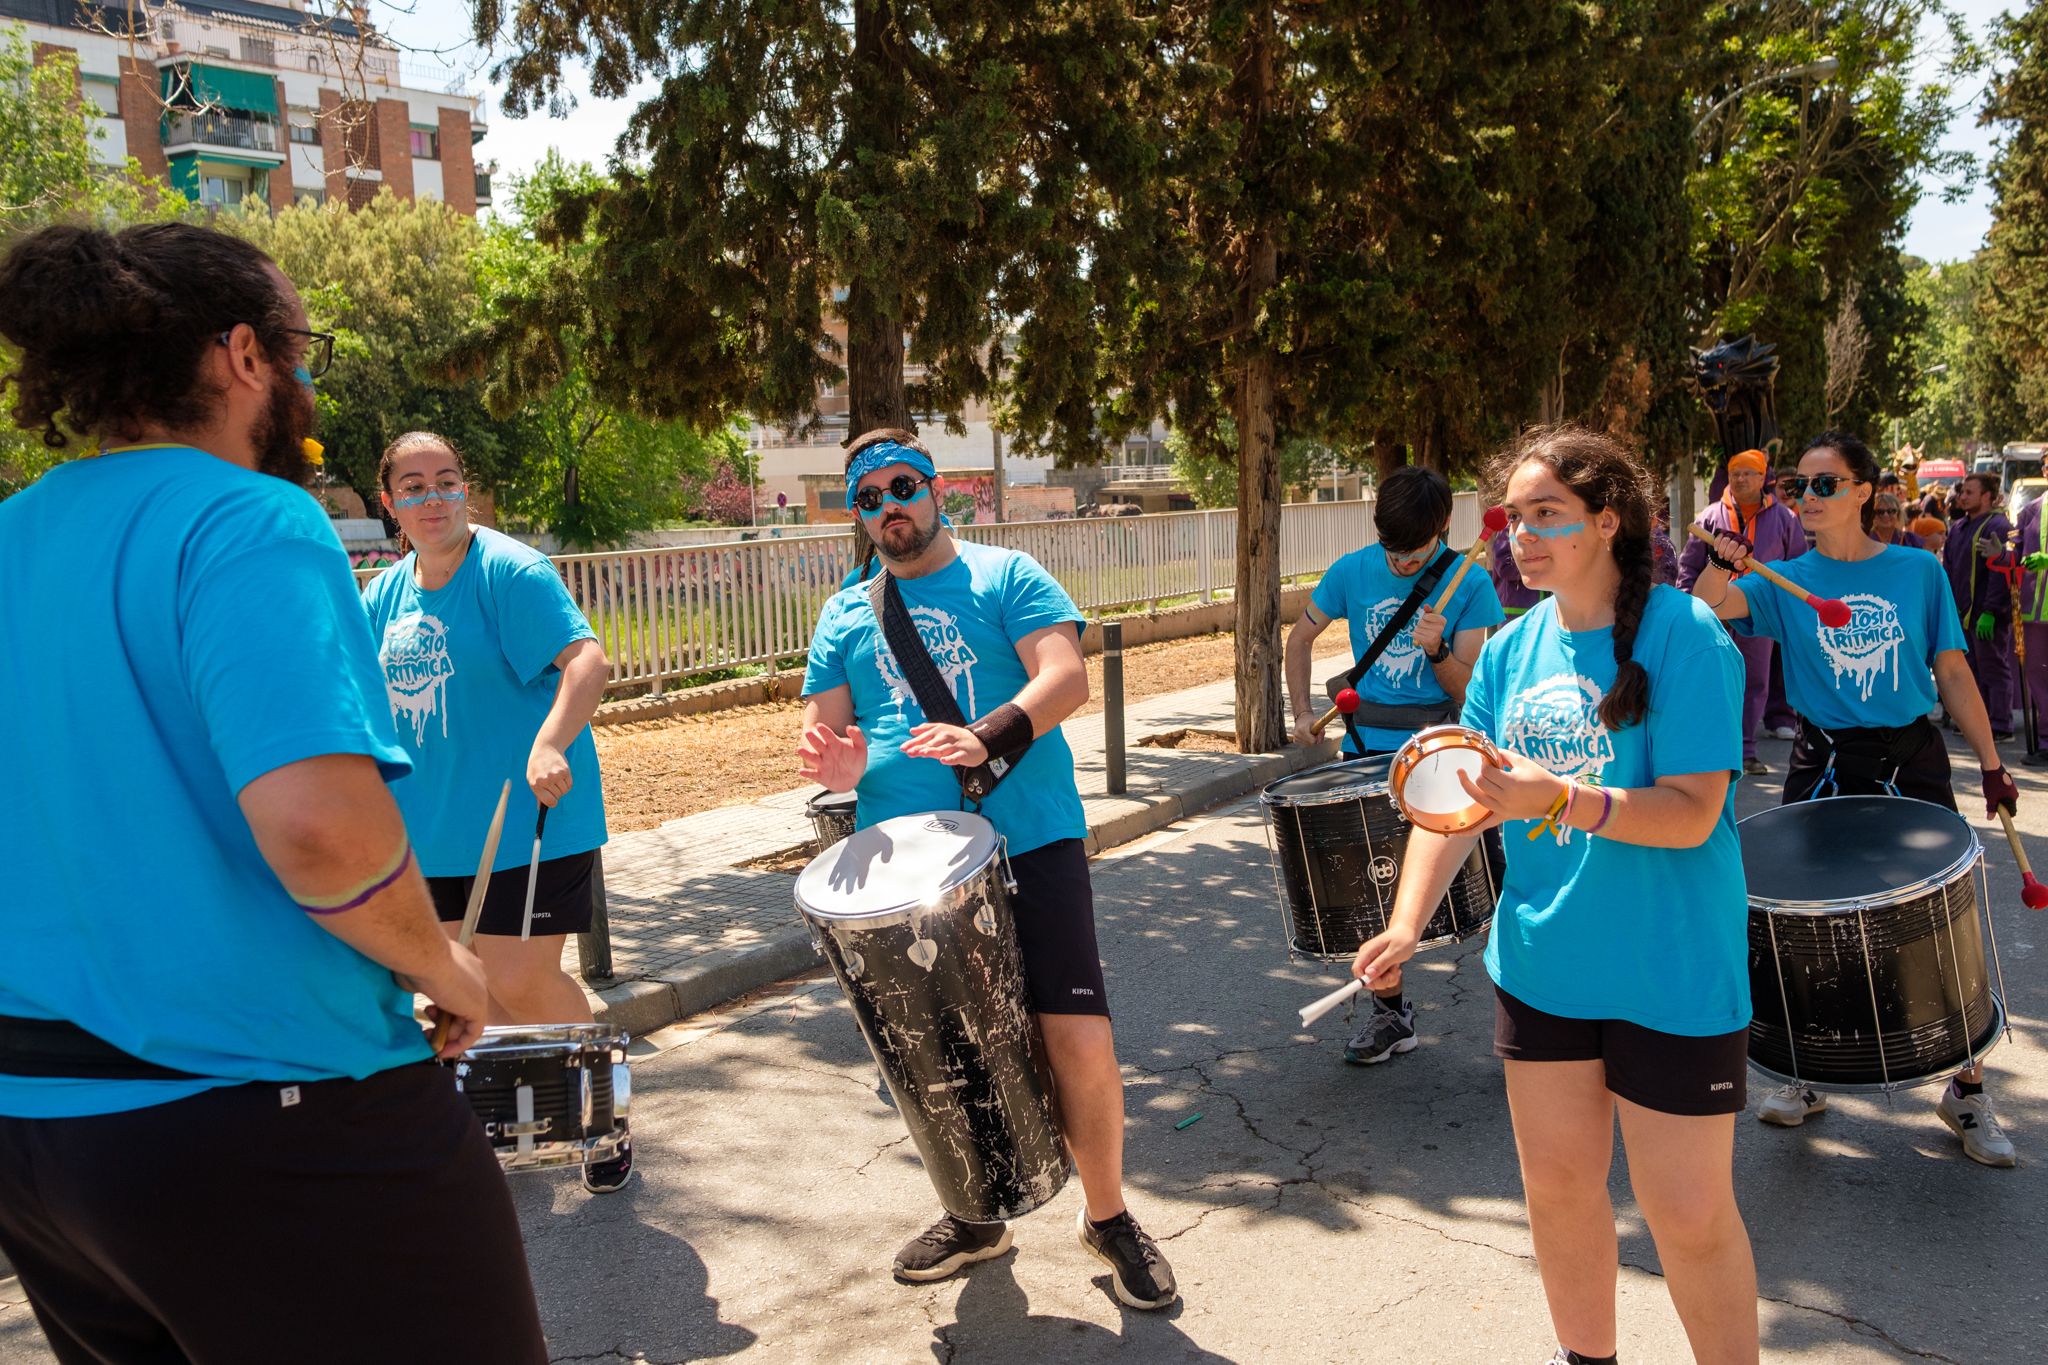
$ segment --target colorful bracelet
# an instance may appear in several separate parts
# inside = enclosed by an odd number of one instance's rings
[[[1555,833],[1558,821],[1567,807],[1570,795],[1569,784],[1565,791],[1561,792],[1540,822],[1535,825],[1526,835],[1529,840],[1533,840],[1546,830]]]
[[[360,907],[398,881],[413,865],[413,854],[408,840],[402,840],[397,861],[389,870],[373,876],[367,883],[352,890],[325,897],[292,897],[302,910],[313,915],[328,915],[346,912]]]
[[[1601,787],[1600,791],[1603,798],[1603,809],[1600,819],[1586,831],[1590,837],[1596,835],[1605,827],[1612,815],[1614,807],[1614,803],[1611,790]]]
[[[1570,823],[1576,790],[1580,784],[1567,778],[1564,805],[1560,818],[1555,822],[1553,836],[1558,846],[1562,847],[1569,844],[1574,831]]]

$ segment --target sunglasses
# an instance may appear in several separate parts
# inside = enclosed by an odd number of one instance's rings
[[[309,382],[322,376],[331,367],[335,334],[295,328],[281,329],[288,334],[307,338],[307,343],[298,368],[302,382]],[[222,345],[228,345],[233,331],[229,329],[218,334],[216,342]]]
[[[1822,499],[1833,499],[1849,485],[1859,484],[1865,481],[1846,476],[1831,474],[1821,474],[1810,477],[1794,475],[1781,478],[1780,485],[1791,499],[1802,499],[1810,489],[1814,495]]]
[[[909,504],[921,498],[924,486],[930,483],[931,479],[899,474],[891,479],[886,486],[886,496],[899,504]],[[885,491],[882,487],[870,486],[859,489],[855,496],[855,505],[862,513],[871,515],[881,510],[884,503]]]

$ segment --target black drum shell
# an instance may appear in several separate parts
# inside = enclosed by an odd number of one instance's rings
[[[520,1139],[501,1132],[503,1126],[517,1121],[517,1093],[522,1084],[533,1087],[533,1121],[548,1121],[547,1131],[533,1136],[537,1144],[573,1142],[609,1134],[614,1126],[612,1061],[609,1048],[578,1051],[493,1050],[487,1046],[465,1054],[456,1064],[457,1082],[495,1148],[513,1148]],[[592,1097],[591,1121],[585,1124],[581,1105],[582,1073],[587,1071]]]
[[[1945,1077],[1982,1053],[1998,1030],[1976,875],[1982,851],[1960,816],[1939,807],[1895,797],[1845,797],[1776,808],[1740,822],[1752,896],[1748,927],[1753,1014],[1748,1057],[1761,1071],[1825,1088],[1861,1089],[1911,1085]],[[1837,905],[1776,898],[1786,890],[1808,895],[1830,881],[1852,894]],[[1874,851],[1860,847],[1872,838],[1890,842]],[[1889,894],[1878,889],[1886,881],[1900,886]]]
[[[831,918],[799,902],[798,907],[842,988],[945,1210],[974,1223],[1002,1221],[1035,1209],[1057,1196],[1072,1168],[1057,1119],[1052,1080],[1030,1006],[1010,904],[993,863],[928,909],[865,919]],[[911,954],[920,941],[932,945],[932,963],[921,967]]]
[[[839,793],[823,791],[807,800],[805,811],[813,826],[815,837],[812,851],[820,852],[854,834],[857,822],[855,794],[851,792]]]
[[[1288,946],[1292,952],[1315,958],[1349,959],[1365,941],[1384,931],[1393,903],[1411,824],[1392,799],[1387,778],[1391,760],[1382,756],[1341,761],[1294,777],[1356,777],[1357,788],[1336,799],[1299,800],[1277,790],[1296,779],[1281,779],[1262,793],[1277,874],[1287,915]],[[1490,923],[1497,903],[1501,869],[1492,863],[1492,839],[1485,839],[1470,855],[1422,933],[1421,946],[1458,942],[1482,932]]]

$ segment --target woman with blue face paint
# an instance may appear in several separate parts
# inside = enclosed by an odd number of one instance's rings
[[[1896,794],[1956,809],[1946,742],[1927,716],[1937,696],[1977,756],[1987,817],[2016,809],[2017,790],[1997,751],[1986,707],[1966,655],[1964,633],[1941,561],[1930,555],[1881,542],[1872,535],[1878,465],[1865,444],[1852,434],[1830,431],[1816,437],[1800,457],[1798,476],[1781,481],[1817,551],[1782,563],[1783,576],[1819,598],[1844,601],[1853,615],[1841,629],[1824,626],[1813,607],[1776,588],[1730,577],[1747,565],[1751,547],[1730,535],[1716,534],[1710,566],[1693,585],[1693,593],[1739,632],[1771,637],[1783,648],[1788,697],[1802,719],[1783,793],[1786,802],[1840,795]],[[1937,1115],[1957,1135],[1970,1159],[1991,1166],[2014,1166],[2017,1157],[1983,1090],[1980,1062],[1960,1074],[1938,1102]],[[1802,1085],[1785,1085],[1758,1106],[1761,1121],[1791,1128],[1826,1110],[1826,1096]]]
[[[534,548],[468,520],[466,474],[451,442],[433,433],[412,432],[393,441],[380,462],[381,500],[409,554],[377,578],[364,593],[399,740],[413,758],[413,772],[392,785],[445,932],[458,934],[498,793],[509,778],[516,784],[474,942],[492,981],[492,1024],[588,1023],[593,1015],[581,987],[560,967],[566,936],[590,929],[597,850],[607,838],[600,774],[589,724],[608,680],[609,662],[551,562]],[[584,1182],[594,1192],[618,1189],[631,1173],[630,1141],[617,1160],[585,1168]],[[539,867],[529,874],[532,842],[510,833],[534,826],[544,810]],[[526,938],[529,875],[533,881],[531,932]],[[521,778],[535,805],[522,804]]]
[[[1536,1256],[1563,1363],[1615,1361],[1617,1244],[1608,1180],[1618,1115],[1632,1184],[1696,1359],[1724,1363],[1758,1360],[1755,1266],[1731,1182],[1735,1116],[1743,1107],[1749,1013],[1745,885],[1733,817],[1732,774],[1740,768],[1741,660],[1727,633],[1701,605],[1653,580],[1653,481],[1614,439],[1580,428],[1530,431],[1491,464],[1487,484],[1504,488],[1513,555],[1524,582],[1550,596],[1488,640],[1466,689],[1462,720],[1503,750],[1505,766],[1485,765],[1465,790],[1494,814],[1459,837],[1412,831],[1388,931],[1362,946],[1352,968],[1371,988],[1414,953],[1424,924],[1485,829],[1500,828],[1506,847],[1506,877],[1484,956],[1496,993],[1495,1052],[1502,1058]]]

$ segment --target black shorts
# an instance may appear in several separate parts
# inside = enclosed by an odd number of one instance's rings
[[[594,874],[598,853],[594,850],[540,862],[536,879],[532,934],[542,936],[588,933],[593,920]],[[478,934],[518,937],[523,925],[528,869],[524,865],[495,872],[491,877],[478,926]],[[451,876],[426,878],[441,923],[461,922],[474,877]]]
[[[308,1365],[353,1365],[367,1361],[486,1361],[508,1365],[544,1365],[548,1358],[512,1199],[479,1121],[446,1067],[420,1062],[353,1080],[235,1085],[132,1111],[81,1118],[0,1118],[0,1242],[58,1359],[141,1362],[290,1360]]]
[[[1609,1092],[1652,1111],[1679,1116],[1705,1116],[1740,1113],[1746,1106],[1748,1028],[1720,1035],[1691,1036],[1666,1033],[1621,1020],[1585,1020],[1554,1015],[1522,1001],[1496,986],[1495,1056],[1523,1062],[1603,1061]]]
[[[1091,883],[1084,842],[1067,838],[1008,859],[1019,889],[1010,898],[1032,1005],[1035,1013],[1110,1016],[1096,938]]]
[[[1924,732],[1919,743],[1889,775],[1897,794],[1957,810],[1947,746],[1936,726],[1923,720],[1909,728]],[[1814,798],[1826,772],[1829,748],[1810,722],[1802,721],[1795,739],[1783,791],[1783,804]],[[1891,795],[1881,781],[1844,772],[1840,759],[1826,795]]]

